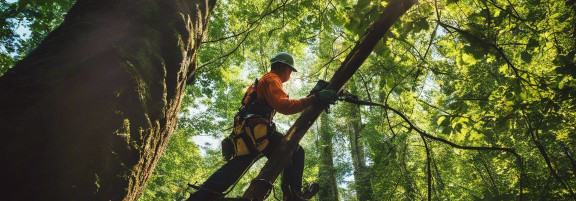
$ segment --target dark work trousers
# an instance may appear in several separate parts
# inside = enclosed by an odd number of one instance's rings
[[[237,156],[222,166],[215,172],[201,185],[202,189],[191,195],[191,199],[197,197],[197,200],[207,199],[215,195],[209,196],[214,193],[205,192],[210,191],[220,193],[224,192],[237,182],[256,160],[260,158],[260,152],[242,156]],[[288,167],[284,169],[281,182],[282,190],[284,194],[288,194],[292,189],[292,192],[300,193],[302,186],[302,180],[304,165],[305,153],[302,147],[300,145],[297,151],[292,155],[291,162]],[[263,155],[269,158],[284,136],[278,132],[274,132],[269,139],[270,141],[267,147],[262,152]],[[204,197],[205,193],[208,197]]]

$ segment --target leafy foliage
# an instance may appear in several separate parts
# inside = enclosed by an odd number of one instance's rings
[[[576,80],[576,1],[506,0],[452,0],[442,1],[422,0],[403,17],[377,46],[350,84],[358,87],[355,93],[362,99],[384,104],[404,115],[406,119],[391,109],[359,106],[362,142],[373,197],[378,200],[505,200],[575,200],[576,176],[576,160],[573,154],[576,146]],[[143,194],[141,200],[182,200],[187,182],[202,181],[221,165],[217,143],[225,135],[247,86],[269,70],[269,58],[280,51],[291,52],[296,58],[296,65],[299,71],[284,87],[294,98],[304,97],[317,79],[329,79],[354,44],[386,5],[386,1],[348,0],[304,0],[298,1],[256,0],[252,1],[221,1],[212,14],[209,33],[198,53],[198,70],[185,98],[178,127]],[[2,49],[0,74],[4,72],[21,56],[28,52],[59,22],[72,1],[21,1],[0,4],[3,25],[0,34]],[[351,120],[348,103],[338,103],[327,118],[334,148],[333,159],[340,200],[356,200],[355,180],[347,122]],[[307,151],[305,183],[317,180],[320,166],[319,124],[306,135],[301,143]],[[238,196],[261,167],[263,160],[247,173],[229,196]],[[286,131],[296,117],[279,115],[275,118],[281,131]],[[33,34],[27,39],[20,39],[16,30],[21,23],[29,23]],[[202,144],[197,136],[209,137],[211,145]],[[503,151],[495,148],[506,148],[513,152]],[[469,147],[487,148],[480,151]],[[281,194],[277,185],[277,197]]]
[[[11,3],[0,0],[0,75],[2,75],[18,61],[35,48],[42,40],[50,32],[63,21],[64,16],[71,7],[75,0],[21,0]]]

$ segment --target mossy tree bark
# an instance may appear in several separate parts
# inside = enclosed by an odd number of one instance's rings
[[[210,13],[217,0],[78,0],[59,27],[45,38],[41,45],[15,66],[0,79],[0,134],[3,139],[1,163],[2,167],[3,198],[9,200],[136,200],[164,149],[176,125],[177,117],[188,77],[195,72],[197,51],[207,28]]]
[[[320,128],[319,135],[320,157],[320,161],[318,177],[318,182],[320,186],[320,189],[318,193],[318,197],[320,201],[338,201],[338,188],[336,180],[336,171],[334,167],[333,158],[333,145],[332,138],[333,140],[333,135],[330,128],[329,118],[327,114],[324,113],[320,115]]]

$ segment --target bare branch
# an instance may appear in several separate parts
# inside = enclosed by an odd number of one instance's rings
[[[218,39],[206,41],[203,41],[202,44],[208,43],[212,43],[221,41],[226,40],[231,38],[235,38],[241,35],[251,31],[254,26],[258,26],[263,18],[272,14],[279,10],[280,8],[285,7],[288,1],[284,1],[281,5],[267,13],[264,13],[257,19],[248,23],[249,27],[244,30],[238,33]],[[268,4],[266,8],[263,10],[266,10],[271,7],[271,6],[274,1],[275,0],[271,0]]]
[[[232,50],[225,54],[211,60],[201,65],[197,68],[195,72],[205,67],[214,63],[219,60],[224,59],[224,61],[220,62],[221,66],[229,57],[231,55],[238,50],[238,49],[244,42],[248,37],[252,31],[259,27],[260,23],[265,17],[270,15],[276,12],[282,8],[282,9],[288,4],[288,0],[282,2],[282,4],[270,11],[259,16],[259,18],[254,21],[248,23],[249,27],[245,30],[237,34],[220,39],[212,41],[207,41],[202,43],[215,42],[237,37],[243,34],[245,35],[242,39]],[[193,76],[197,73],[190,73],[188,80],[188,84],[193,83]],[[269,2],[269,3],[265,10],[269,8],[274,1],[273,0]],[[270,31],[278,30],[278,28],[275,28]],[[209,71],[213,69],[207,70]]]
[[[332,57],[329,61],[324,64],[315,72],[310,74],[309,78],[311,78],[316,75],[323,69],[330,64],[335,60],[342,54],[348,51],[352,46],[351,44],[350,46],[349,46]]]
[[[520,200],[522,200],[523,194],[523,183],[524,173],[523,160],[521,156],[517,153],[515,149],[511,148],[497,147],[489,147],[467,146],[460,145],[439,137],[433,136],[421,130],[417,127],[401,112],[397,110],[386,105],[379,104],[375,103],[371,103],[371,105],[376,105],[392,111],[403,119],[409,126],[409,128],[414,130],[422,136],[427,138],[447,144],[455,148],[463,149],[467,150],[471,150],[498,151],[502,151],[507,152],[511,154],[516,157],[518,164],[519,162],[520,173],[519,186]]]

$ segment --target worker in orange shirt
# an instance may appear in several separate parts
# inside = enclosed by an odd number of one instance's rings
[[[275,130],[275,126],[272,120],[276,112],[288,115],[298,113],[313,104],[333,104],[337,98],[335,90],[321,90],[305,98],[291,100],[283,89],[283,83],[289,81],[292,72],[298,72],[294,66],[294,59],[289,53],[281,52],[271,59],[271,71],[263,76],[248,88],[242,101],[242,105],[235,117],[233,133],[222,142],[223,155],[227,163],[215,172],[201,185],[197,187],[198,191],[191,195],[188,201],[208,201],[225,196],[224,192],[235,184],[251,165],[263,155],[269,158],[284,136]],[[302,192],[302,180],[305,154],[303,149],[300,145],[296,152],[292,154],[291,163],[283,170],[281,183],[284,199],[288,201],[297,201],[309,199],[316,192]],[[317,184],[312,184],[305,191],[314,191],[318,188]]]

